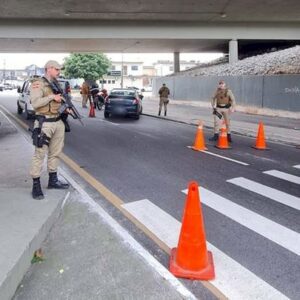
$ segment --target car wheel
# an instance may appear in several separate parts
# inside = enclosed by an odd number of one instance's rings
[[[17,103],[17,112],[18,114],[22,114],[23,110],[19,103]]]
[[[99,100],[97,103],[97,107],[99,111],[101,111],[103,106],[103,102],[102,104]]]
[[[105,112],[104,111],[104,116],[105,118],[109,118],[109,113]]]
[[[135,119],[138,120],[140,119],[140,114],[139,114],[135,116]]]

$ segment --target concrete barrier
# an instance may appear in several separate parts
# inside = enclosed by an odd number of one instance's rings
[[[153,94],[157,95],[159,89],[164,82],[169,88],[171,93],[170,97],[175,100],[183,100],[210,101],[219,80],[224,79],[229,87],[233,92],[239,105],[244,106],[251,106],[261,108],[266,108],[290,111],[293,112],[300,112],[300,75],[272,75],[266,76],[256,75],[247,76],[178,76],[160,77],[153,80]]]

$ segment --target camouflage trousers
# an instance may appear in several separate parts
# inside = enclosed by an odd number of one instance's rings
[[[88,100],[90,100],[90,98],[88,94],[82,94],[82,106],[83,108],[88,106],[87,105]]]
[[[216,108],[219,113],[222,114],[223,118],[221,119],[219,119],[215,114],[214,117],[214,133],[217,134],[219,133],[220,125],[222,125],[224,121],[226,126],[227,132],[227,133],[231,133],[230,122],[230,112],[229,108]]]
[[[159,108],[159,112],[161,112],[162,108],[162,106],[164,106],[164,110],[165,112],[167,111],[168,99],[169,98],[161,97],[160,96]]]
[[[64,144],[65,126],[63,122],[60,120],[56,122],[44,122],[42,126],[42,132],[46,134],[50,139],[49,146],[45,145],[41,148],[35,147],[35,151],[31,163],[30,174],[32,178],[36,178],[40,177],[42,170],[43,164],[46,154],[48,154],[47,161],[47,167],[48,173],[56,172],[59,164],[59,155],[61,154]],[[38,127],[38,122],[35,120],[35,127]]]

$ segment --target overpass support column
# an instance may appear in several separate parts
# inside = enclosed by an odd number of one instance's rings
[[[180,53],[178,52],[174,52],[174,73],[179,72],[180,72]]]
[[[229,64],[232,64],[237,62],[238,60],[238,41],[235,39],[233,39],[229,41]]]

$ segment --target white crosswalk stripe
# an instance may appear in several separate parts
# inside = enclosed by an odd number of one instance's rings
[[[300,165],[295,165],[294,168],[296,168],[300,169]]]
[[[251,180],[247,179],[243,177],[239,177],[231,179],[226,181],[231,183],[266,197],[283,204],[298,210],[300,210],[300,198],[289,194],[270,187],[264,185]]]
[[[200,201],[204,204],[244,226],[272,241],[298,255],[300,255],[300,234],[281,225],[268,219],[241,206],[232,202],[225,198],[204,188],[199,188],[199,192],[201,199]],[[182,191],[187,194],[187,190]]]
[[[227,255],[211,244],[207,243],[208,248],[213,254],[216,275],[216,279],[210,282],[227,297],[234,300],[246,299],[289,299],[270,285],[258,277],[253,273],[235,261]],[[178,242],[178,238],[180,231],[181,223],[174,218],[146,199],[139,201],[133,202],[121,205],[125,209],[170,248],[176,247]]]
[[[300,177],[286,173],[276,170],[268,170],[270,171],[265,171],[262,173],[266,174],[282,179],[293,183],[300,184]]]

